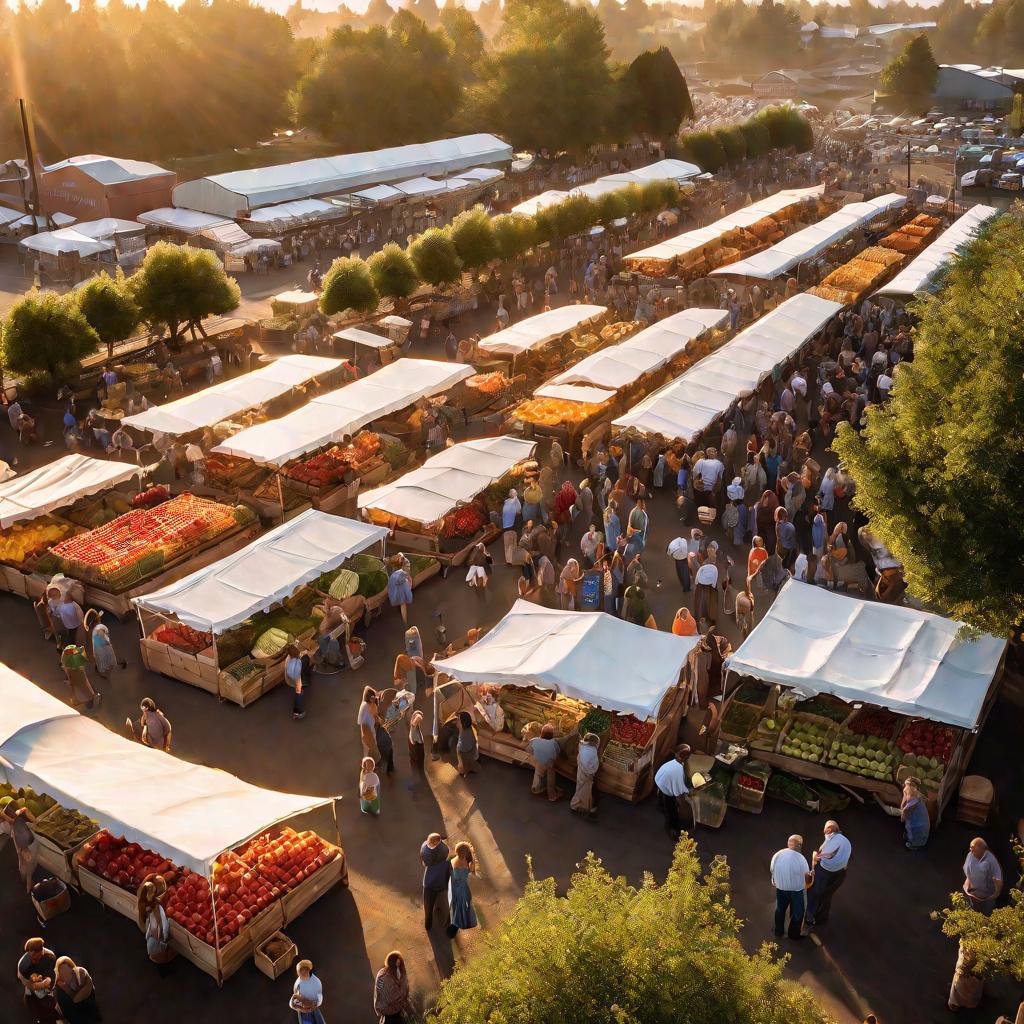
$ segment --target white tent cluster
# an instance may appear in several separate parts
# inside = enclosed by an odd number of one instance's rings
[[[720,349],[699,362],[682,375],[651,394],[613,422],[616,428],[689,441],[703,431],[730,407],[736,399],[753,391],[766,376],[793,355],[843,308],[841,304],[808,294],[800,294],[784,302],[739,334]]]
[[[799,264],[814,257],[880,217],[907,204],[907,198],[894,192],[870,200],[849,204],[823,220],[789,236],[767,249],[734,263],[712,270],[711,275],[774,279],[790,271]]]
[[[549,342],[604,315],[608,309],[603,306],[582,304],[578,305],[571,304],[552,309],[522,320],[518,323],[484,338],[478,344],[478,350],[493,356],[516,356]]]
[[[410,199],[427,199],[476,189],[504,178],[504,173],[498,169],[477,167],[458,172],[457,177],[438,179],[425,176],[421,176],[392,184],[381,184],[352,193],[353,197],[374,206],[389,205]]]
[[[360,494],[357,507],[373,509],[420,523],[432,523],[442,518],[458,506],[469,502],[489,486],[534,454],[536,442],[505,436],[460,442],[431,457],[419,468],[407,473],[395,481]]]

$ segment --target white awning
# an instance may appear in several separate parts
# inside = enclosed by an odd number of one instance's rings
[[[607,307],[595,305],[566,305],[549,310],[523,320],[516,324],[482,339],[478,345],[478,349],[491,355],[515,356],[551,341],[606,313]]]
[[[530,198],[518,204],[511,209],[511,214],[520,214],[526,216],[533,216],[539,212],[564,202],[569,196],[569,191],[549,190]]]
[[[427,177],[418,177],[394,184],[394,188],[407,197],[426,198],[443,194],[446,190],[445,182],[437,181]]]
[[[554,611],[519,599],[503,619],[476,643],[460,653],[434,663],[437,670],[463,682],[536,687],[560,693],[623,714],[631,713],[643,720],[655,717],[667,692],[677,684],[690,652],[700,640],[638,626],[604,613]]]
[[[772,279],[790,271],[799,264],[821,253],[879,217],[906,204],[907,198],[894,192],[868,201],[849,204],[823,220],[789,236],[768,249],[740,261],[712,270],[711,275]]]
[[[303,407],[281,418],[243,430],[214,448],[215,452],[232,455],[262,464],[282,465],[300,456],[352,435],[374,420],[404,408],[422,399],[442,392],[474,373],[473,366],[421,359],[400,359],[338,390],[319,396]]]
[[[20,219],[14,222],[11,226],[16,229],[31,227],[46,229],[48,225],[46,215],[38,215],[34,217],[28,214],[23,214]],[[49,220],[56,224],[58,229],[75,223],[76,217],[58,211],[49,214]]]
[[[378,204],[397,201],[404,198],[406,194],[389,185],[378,185],[373,187],[353,193],[354,196],[367,202]]]
[[[55,510],[69,506],[82,497],[111,488],[142,473],[142,468],[114,461],[106,461],[79,454],[70,454],[38,469],[0,484],[0,529],[7,529],[15,523],[31,520]]]
[[[307,384],[318,376],[332,372],[340,366],[340,360],[297,354],[284,356],[256,371],[225,381],[194,394],[125,418],[122,422],[134,428],[174,435],[185,434],[208,427],[277,398],[296,388]]]
[[[728,310],[694,308],[677,313],[658,322],[619,344],[593,353],[574,366],[551,379],[550,385],[582,383],[617,390],[660,368],[685,350],[688,344],[728,319]]]
[[[911,608],[865,601],[790,580],[780,591],[761,622],[725,664],[732,671],[796,689],[808,695],[827,692],[844,700],[886,707],[898,713],[970,729],[977,727],[987,694],[1000,665],[1007,642],[985,633],[973,641],[957,638],[964,624]]]
[[[388,529],[310,509],[257,539],[247,547],[162,589],[134,600],[136,606],[149,611],[176,616],[178,620],[194,628],[220,634],[288,597],[301,587],[387,537]]]
[[[189,209],[167,207],[141,213],[138,218],[142,223],[156,227],[178,231],[191,235],[213,227],[232,223],[224,218]]]
[[[51,256],[56,256],[62,253],[76,253],[82,257],[89,257],[116,250],[113,241],[92,238],[72,228],[63,228],[55,231],[39,233],[23,239],[19,244],[25,248]]]
[[[228,251],[252,241],[251,237],[244,229],[234,222],[226,222],[203,229],[200,233],[201,237],[209,240],[222,251]]]
[[[987,221],[996,216],[1000,211],[990,206],[979,205],[972,208],[955,222],[935,241],[926,248],[888,283],[876,291],[876,295],[899,295],[910,296],[920,291],[927,290],[939,272],[953,260],[958,249],[970,241]]]
[[[334,333],[332,337],[343,341],[347,341],[377,349],[384,348],[396,344],[392,339],[356,328],[346,328]]]
[[[101,827],[207,877],[217,857],[276,823],[332,802],[334,798],[287,794],[255,787],[221,770],[193,764],[122,737],[65,706],[61,715],[38,687],[5,666],[0,666],[0,771],[12,786],[28,786],[96,820]]]
[[[434,523],[459,505],[467,503],[519,463],[533,456],[536,445],[534,441],[502,436],[468,441],[453,445],[427,460],[424,465],[407,473],[394,482],[359,494],[357,500],[359,509],[372,508],[421,523]]]
[[[815,186],[809,188],[783,190],[739,210],[704,227],[690,230],[623,257],[627,261],[669,261],[692,252],[717,241],[728,231],[748,227],[763,219],[821,196],[825,186]]]
[[[95,220],[77,222],[73,230],[90,238],[98,240],[109,240],[121,236],[127,236],[145,233],[145,224],[137,221],[111,217],[106,217]]]
[[[617,172],[597,179],[598,182],[608,182],[623,187],[633,184],[643,185],[657,180],[672,180],[680,183],[698,176],[702,171],[697,165],[677,159],[664,159],[654,163],[628,171]]]
[[[280,222],[286,224],[296,224],[312,222],[343,216],[344,211],[330,203],[317,199],[302,199],[253,210],[249,212],[246,219],[255,223],[263,224]]]
[[[495,168],[482,168],[478,167],[467,170],[460,170],[458,173],[460,179],[475,182],[481,184],[486,184],[505,178],[504,172]]]
[[[800,294],[784,302],[676,379],[654,392],[612,423],[616,428],[689,441],[704,430],[738,398],[753,391],[765,377],[794,354],[844,306],[809,294]]]
[[[0,224],[5,226],[21,219],[25,216],[24,211],[14,210],[0,206]]]

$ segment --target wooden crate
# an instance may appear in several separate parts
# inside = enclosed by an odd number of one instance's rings
[[[169,645],[148,637],[142,637],[140,641],[140,648],[143,664],[151,670],[194,686],[212,694],[219,694],[218,669],[212,659],[189,655]]]
[[[274,981],[290,969],[298,955],[298,951],[294,942],[281,931],[275,931],[254,950],[254,963],[259,971]],[[267,943],[274,938],[281,939],[288,943],[288,947],[277,959],[273,959],[263,950]]]
[[[130,920],[137,921],[137,904],[136,895],[121,888],[121,887],[84,867],[77,856],[73,862],[77,871],[79,886],[82,890],[95,898],[103,905],[121,914]]]
[[[343,876],[347,878],[344,852],[339,849],[338,856],[281,897],[284,916],[284,925],[291,923],[313,903],[334,886],[342,882]]]
[[[177,952],[216,980],[221,981],[231,976],[252,956],[255,947],[283,926],[283,908],[279,899],[252,919],[247,927],[220,949],[219,962],[217,949],[172,920],[170,924],[170,944]]]
[[[0,565],[0,590],[24,597],[28,597],[27,584],[27,574],[13,566],[7,565]]]

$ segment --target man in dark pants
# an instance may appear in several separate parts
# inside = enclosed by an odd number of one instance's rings
[[[824,840],[814,855],[814,882],[808,895],[806,919],[807,924],[825,925],[828,920],[832,898],[845,879],[851,852],[851,843],[842,833],[837,822],[830,820],[824,826]]]
[[[667,762],[659,768],[655,776],[655,784],[659,806],[665,819],[665,830],[676,841],[684,827],[693,827],[693,812],[687,799],[689,789],[686,772],[686,762],[691,752],[689,745],[683,744],[676,748],[673,759]]]
[[[432,925],[435,905],[439,899],[444,910],[445,924],[448,918],[447,890],[450,873],[449,848],[439,833],[431,833],[421,847],[420,860],[424,868],[423,890],[424,928],[429,931]]]
[[[773,930],[776,937],[783,937],[787,911],[789,915],[788,936],[794,940],[800,940],[805,908],[805,890],[806,878],[809,872],[806,859],[802,853],[802,836],[792,834],[787,841],[787,847],[775,853],[772,858],[770,868],[772,883],[776,893],[776,905]]]

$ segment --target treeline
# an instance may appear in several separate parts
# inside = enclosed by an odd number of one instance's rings
[[[798,152],[809,152],[813,147],[813,131],[807,119],[794,108],[786,106],[775,106],[766,108],[745,122],[709,131],[685,133],[676,145],[682,155],[706,171],[714,172],[728,165],[734,165],[745,159],[763,156],[774,150],[792,149]]]
[[[631,185],[594,199],[578,194],[533,215],[505,214],[490,218],[480,206],[461,214],[446,228],[432,228],[415,238],[405,250],[392,242],[366,260],[356,257],[336,259],[324,277],[319,309],[328,316],[350,309],[367,314],[374,311],[383,297],[398,302],[409,297],[422,284],[441,288],[458,282],[464,272],[479,271],[495,261],[512,262],[538,244],[554,242],[638,213],[653,213],[675,205],[679,198],[679,186],[673,181],[654,181],[643,186]]]

